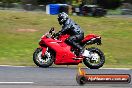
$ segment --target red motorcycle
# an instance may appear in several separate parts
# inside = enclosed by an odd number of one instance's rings
[[[105,62],[105,57],[103,53],[100,49],[92,47],[90,48],[85,48],[86,45],[97,44],[97,45],[101,45],[101,37],[96,35],[92,34],[87,35],[79,44],[84,48],[84,53],[80,56],[78,56],[79,51],[71,46],[65,43],[65,40],[70,36],[66,34],[64,35],[56,36],[54,28],[50,28],[52,29],[47,33],[41,37],[39,44],[40,45],[39,48],[36,49],[33,55],[33,60],[36,65],[40,67],[44,67],[45,68],[51,66],[53,63],[57,65],[77,65],[83,61],[85,65],[91,69],[97,69],[101,67],[102,67]]]

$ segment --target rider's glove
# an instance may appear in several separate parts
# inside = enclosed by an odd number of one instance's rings
[[[60,30],[57,34],[56,32],[56,36],[60,36],[61,34]]]

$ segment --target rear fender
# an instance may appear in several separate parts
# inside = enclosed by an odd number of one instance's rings
[[[93,34],[91,34],[87,36],[82,40],[82,44],[84,45],[88,45],[93,44],[101,45],[101,37]]]
[[[102,44],[101,41],[101,37],[95,37],[97,38],[92,38],[92,39],[87,41],[86,44],[87,45],[94,44],[101,45]]]

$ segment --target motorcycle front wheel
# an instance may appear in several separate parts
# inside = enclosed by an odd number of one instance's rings
[[[54,56],[50,50],[48,50],[46,51],[44,56],[42,56],[42,48],[37,48],[33,54],[33,60],[36,65],[40,67],[46,68],[52,65],[54,61]]]
[[[100,49],[93,47],[91,48],[85,49],[89,51],[90,56],[84,58],[83,61],[86,66],[91,69],[98,69],[103,66],[105,62],[105,58],[104,54]]]

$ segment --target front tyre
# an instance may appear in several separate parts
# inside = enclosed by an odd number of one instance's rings
[[[84,58],[83,61],[85,65],[91,69],[97,69],[103,66],[105,62],[105,58],[104,54],[100,49],[92,47],[93,48],[89,48],[85,50],[89,51],[89,56]]]
[[[37,48],[33,54],[33,60],[34,62],[37,66],[45,68],[51,66],[52,65],[54,61],[54,57],[53,53],[49,50],[46,51],[44,56],[42,56],[42,48]]]

